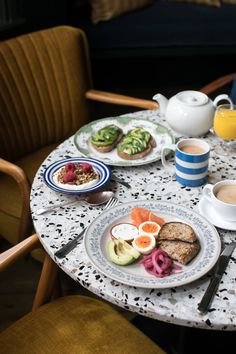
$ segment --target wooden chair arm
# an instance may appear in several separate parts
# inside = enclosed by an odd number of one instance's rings
[[[217,79],[205,86],[200,89],[200,91],[208,95],[212,93],[218,89],[228,84],[233,81],[236,77],[236,73],[232,73],[227,75],[226,75]]]
[[[0,158],[0,172],[2,172],[12,177],[18,184],[21,192],[22,198],[22,207],[21,214],[20,223],[19,227],[18,240],[21,241],[27,236],[30,234],[30,229],[32,226],[31,218],[30,213],[30,184],[23,170],[18,166],[10,162]]]
[[[14,263],[20,258],[31,252],[31,250],[40,246],[40,243],[37,234],[33,234],[33,235],[27,238],[16,245],[7,250],[0,254],[0,271],[4,270],[12,264]]]
[[[122,95],[113,93],[95,90],[92,89],[87,91],[85,95],[87,99],[103,102],[112,104],[123,105],[147,109],[158,109],[159,105],[155,102],[154,101],[137,98]]]
[[[1,158],[0,159],[0,171],[9,175],[14,178],[17,182],[19,184],[24,184],[27,179],[23,170],[18,166],[12,163]]]
[[[49,301],[52,296],[54,289],[57,277],[58,272],[58,268],[57,264],[53,261],[47,253],[45,253],[45,256],[40,277],[34,299],[32,310],[36,310],[36,309]],[[18,260],[26,255],[36,248],[43,248],[40,242],[37,234],[33,234],[16,245],[7,250],[0,254],[0,272],[3,271]]]

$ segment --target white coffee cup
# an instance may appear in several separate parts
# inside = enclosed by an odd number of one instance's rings
[[[213,185],[209,184],[205,185],[203,189],[203,194],[212,205],[219,214],[221,218],[230,221],[236,221],[236,180],[223,180]]]

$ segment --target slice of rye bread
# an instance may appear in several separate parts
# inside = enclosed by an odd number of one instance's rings
[[[159,241],[158,244],[161,249],[166,252],[171,259],[175,260],[184,265],[188,263],[196,256],[200,249],[200,245],[198,240],[194,242],[191,243],[182,241],[176,241],[162,240],[164,241]]]
[[[123,135],[122,131],[118,136],[116,140],[113,143],[113,144],[105,146],[96,146],[91,140],[91,145],[98,151],[102,153],[104,153],[112,151],[120,141],[122,139]]]
[[[173,240],[171,241],[178,240],[183,241],[191,243],[196,242],[197,238],[194,231],[190,225],[180,222],[166,222],[162,227],[158,235],[158,240]]]
[[[142,158],[149,154],[149,153],[152,149],[152,148],[156,146],[156,143],[154,139],[152,138],[151,138],[146,149],[139,153],[133,154],[128,154],[122,151],[117,148],[117,152],[118,156],[122,158],[122,159],[129,160],[134,160]]]

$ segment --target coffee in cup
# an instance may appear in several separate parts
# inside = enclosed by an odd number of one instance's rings
[[[181,150],[181,151],[189,154],[193,154],[195,155],[202,154],[206,152],[202,147],[195,145],[188,144],[190,145],[185,145],[179,149]]]
[[[203,194],[213,206],[220,216],[226,220],[231,221],[236,221],[236,180],[223,180],[213,185],[208,183],[203,189]]]
[[[236,205],[236,184],[230,184],[228,185],[222,185],[215,194],[216,198],[225,203],[232,204],[232,205]]]
[[[195,187],[200,186],[206,183],[207,179],[208,171],[208,163],[210,151],[210,147],[207,142],[201,139],[189,138],[180,140],[176,145],[172,145],[164,146],[161,151],[161,159],[163,166],[176,176],[176,180],[183,185],[191,187]],[[166,150],[171,150],[175,151],[175,167],[173,168],[166,160]]]

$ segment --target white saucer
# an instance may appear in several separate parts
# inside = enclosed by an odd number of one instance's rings
[[[215,226],[223,229],[232,231],[236,231],[236,221],[227,221],[222,219],[220,214],[217,213],[212,205],[208,200],[206,197],[202,197],[199,202],[198,207],[200,214],[203,216]]]

